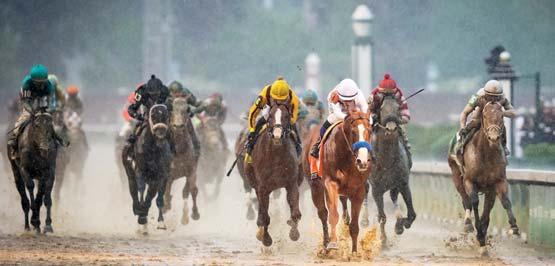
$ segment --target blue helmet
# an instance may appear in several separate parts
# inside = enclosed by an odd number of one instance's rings
[[[48,70],[45,66],[41,64],[37,64],[32,67],[30,71],[30,76],[32,80],[40,81],[44,81],[48,79]]]
[[[314,90],[308,89],[306,90],[305,90],[302,96],[302,101],[306,103],[316,103],[318,100],[318,95]]]

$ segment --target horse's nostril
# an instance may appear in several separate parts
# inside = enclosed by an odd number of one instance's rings
[[[356,159],[357,164],[361,164],[362,162],[363,161],[357,158],[357,161]]]

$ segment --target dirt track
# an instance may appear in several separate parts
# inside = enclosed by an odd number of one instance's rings
[[[166,218],[169,230],[163,231],[156,230],[154,220],[150,220],[149,236],[136,235],[137,223],[131,212],[130,198],[126,189],[121,184],[115,167],[111,142],[94,143],[85,176],[82,180],[71,180],[62,191],[62,201],[57,205],[53,217],[55,234],[46,236],[23,232],[23,216],[11,177],[0,179],[0,264],[36,264],[40,265],[67,264],[147,264],[160,265],[192,264],[225,265],[229,264],[252,265],[277,265],[366,264],[369,260],[357,257],[349,259],[339,253],[325,259],[318,255],[321,236],[319,221],[307,199],[302,205],[301,236],[300,242],[292,242],[287,238],[288,228],[285,222],[288,214],[284,198],[271,201],[271,220],[270,230],[275,243],[271,248],[262,248],[260,243],[254,237],[256,229],[255,221],[246,221],[244,197],[238,175],[225,180],[221,196],[217,202],[208,203],[201,199],[200,204],[201,219],[186,225],[179,224],[182,202],[179,196],[183,181],[178,181],[174,187],[173,210]],[[373,254],[372,261],[378,264],[402,265],[407,264],[444,264],[501,265],[510,264],[533,265],[555,265],[555,252],[532,247],[516,239],[492,238],[489,257],[479,257],[472,235],[465,239],[458,234],[460,226],[429,221],[420,215],[416,223],[401,236],[395,236],[389,228],[390,245],[380,252]],[[150,214],[157,213],[154,206]],[[371,217],[376,212],[370,211]]]

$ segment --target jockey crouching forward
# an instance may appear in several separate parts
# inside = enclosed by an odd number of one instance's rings
[[[459,164],[461,166],[463,151],[464,153],[464,147],[481,125],[481,111],[488,102],[498,102],[503,106],[504,110],[503,116],[505,117],[514,118],[516,115],[510,102],[504,95],[502,85],[496,80],[489,80],[477,93],[472,96],[460,115],[460,129],[457,135],[457,142],[455,146],[456,157]],[[501,137],[501,142],[504,148],[505,156],[508,156],[510,153],[507,147],[506,128],[503,126]],[[467,124],[467,118],[473,112],[472,121]]]
[[[189,89],[185,87],[178,81],[172,81],[169,86],[170,98],[168,102],[172,103],[175,98],[183,97],[187,100],[189,117],[193,117],[195,113],[191,107],[198,108],[201,103]],[[191,119],[189,119],[186,125],[188,131],[192,139],[194,156],[199,158],[200,154],[200,142],[196,133]]]
[[[217,92],[212,94],[206,99],[200,103],[200,104],[193,112],[201,117],[214,117],[218,123],[218,132],[221,144],[225,151],[228,151],[228,145],[227,140],[223,131],[222,125],[226,119],[227,113],[227,106],[225,102],[221,93]]]
[[[11,151],[10,157],[15,159],[18,147],[18,138],[24,128],[31,120],[33,114],[38,111],[42,110],[51,113],[55,111],[55,107],[51,104],[55,96],[54,86],[48,79],[48,71],[46,67],[40,64],[32,67],[29,74],[23,79],[20,95],[21,112],[15,123],[14,128],[8,134],[8,138],[7,145]],[[67,146],[68,144],[66,139],[56,133],[55,137],[60,144]]]
[[[310,155],[317,159],[319,158],[320,146],[323,137],[327,129],[336,122],[343,121],[350,112],[357,110],[364,113],[368,113],[368,105],[362,92],[356,83],[351,79],[344,79],[332,90],[330,92],[327,97],[329,109],[329,114],[326,120],[323,124],[320,130],[320,136],[317,142],[313,146]],[[318,169],[311,164],[311,181],[320,178],[318,175]]]
[[[272,101],[289,106],[291,113],[291,125],[295,135],[295,145],[298,157],[302,150],[300,137],[295,123],[297,120],[299,112],[299,100],[297,96],[287,83],[282,77],[278,77],[278,79],[271,84],[264,87],[250,109],[248,117],[249,132],[245,146],[246,150],[245,161],[248,163],[252,163],[252,159],[251,154],[257,139],[259,133],[264,124],[266,124],[270,110],[270,105]],[[262,111],[261,117],[256,121],[258,114]]]

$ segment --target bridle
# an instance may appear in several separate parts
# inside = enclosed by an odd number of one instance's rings
[[[355,142],[349,141],[349,139],[344,129],[342,132],[343,137],[347,144],[349,144],[349,150],[352,156],[356,158],[356,151],[361,148],[367,148],[369,152],[372,150],[372,146],[369,142],[365,141],[359,141]],[[352,127],[355,122],[361,120],[368,119],[359,113],[353,113],[355,114],[350,114],[345,118],[345,122],[349,121],[349,134],[352,130]],[[369,133],[371,132],[369,128],[365,127],[365,128]],[[343,127],[344,127],[348,124],[344,122]]]

